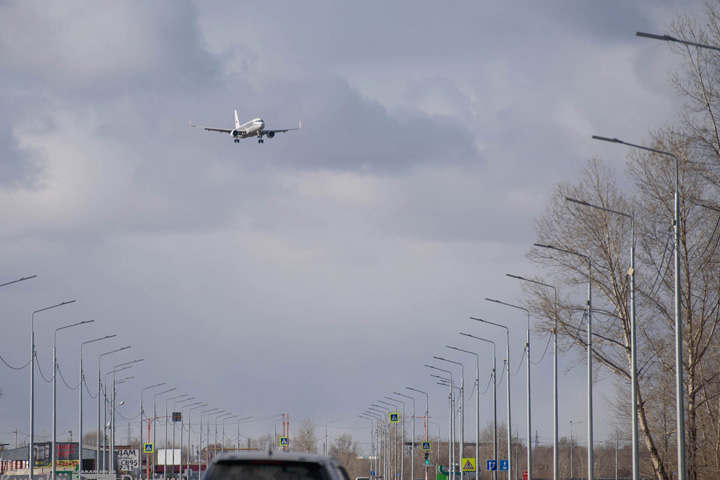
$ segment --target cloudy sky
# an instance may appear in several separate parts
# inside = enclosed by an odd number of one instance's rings
[[[1,288],[0,356],[14,368],[29,362],[31,312],[66,300],[76,303],[35,315],[39,369],[50,378],[54,329],[87,319],[95,323],[57,332],[59,366],[70,387],[77,386],[80,342],[112,334],[118,337],[83,347],[90,392],[95,394],[99,354],[127,345],[132,349],[103,358],[103,374],[117,364],[143,358],[118,390],[124,418],[138,418],[141,388],[161,382],[214,407],[257,419],[289,412],[293,428],[309,417],[321,432],[330,420],[330,436],[351,433],[358,441],[369,442],[367,423],[355,416],[383,397],[410,386],[430,393],[431,431],[447,435],[446,387],[438,386],[425,365],[435,354],[466,363],[466,385],[474,380],[475,358],[445,349],[448,344],[480,353],[481,392],[489,380],[492,351],[458,333],[467,332],[504,344],[505,334],[468,319],[472,314],[510,326],[514,424],[525,436],[525,372],[520,364],[526,320],[522,312],[485,302],[485,296],[520,303],[521,285],[504,274],[533,275],[524,255],[535,239],[533,222],[543,212],[555,182],[577,178],[584,160],[598,154],[622,171],[625,151],[591,141],[593,133],[642,141],[650,130],[672,120],[679,103],[667,79],[678,63],[665,44],[635,37],[636,30],[663,34],[674,15],[702,16],[702,2],[673,0],[582,2],[397,1],[233,2],[0,1],[0,234],[1,282],[35,274],[38,278]],[[27,440],[29,429],[29,367],[17,371],[0,364],[0,444]],[[533,339],[533,427],[542,442],[552,442],[551,353],[543,354],[548,338]],[[585,421],[585,370],[577,355],[565,354],[560,363],[560,435],[569,435],[570,422]],[[234,145],[230,136],[190,128],[187,122],[230,129],[235,108],[242,121],[261,116],[269,128],[304,127],[259,144],[251,138]],[[77,438],[77,393],[59,384],[59,439]],[[38,374],[36,381],[36,439],[50,435],[51,388]],[[605,440],[615,431],[602,399],[614,397],[612,382],[599,378],[596,391],[596,439]],[[253,437],[282,430],[277,417],[242,424],[243,435]],[[473,400],[468,387],[467,438],[472,438]],[[491,395],[482,395],[483,425],[490,420]],[[87,407],[85,426],[94,429],[95,408]],[[145,391],[146,411],[155,396]]]

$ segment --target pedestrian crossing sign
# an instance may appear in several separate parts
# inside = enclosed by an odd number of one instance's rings
[[[392,412],[394,413],[389,413],[389,422],[392,423],[398,423],[399,421],[399,415],[400,414]]]
[[[475,471],[476,464],[475,459],[476,458],[463,458],[461,459],[462,471],[464,472],[468,472]]]
[[[422,442],[422,449],[423,451],[427,451],[431,450],[431,442]]]
[[[151,443],[144,443],[144,453],[148,454],[153,453],[154,449],[153,448],[153,444]]]
[[[279,438],[279,442],[280,446],[284,446],[282,447],[288,446],[288,437],[282,436],[280,437]]]

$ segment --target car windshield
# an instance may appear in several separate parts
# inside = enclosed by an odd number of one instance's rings
[[[204,480],[331,480],[322,466],[316,463],[263,460],[241,461],[219,462],[209,471]]]

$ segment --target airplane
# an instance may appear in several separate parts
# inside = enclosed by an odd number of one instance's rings
[[[258,143],[264,143],[263,136],[270,138],[274,137],[276,133],[283,133],[292,130],[298,130],[302,127],[300,121],[298,128],[271,130],[265,130],[265,123],[260,117],[256,118],[241,125],[239,122],[237,110],[235,110],[235,129],[227,129],[207,127],[193,125],[190,119],[190,127],[202,128],[208,131],[212,131],[230,134],[233,138],[235,143],[239,143],[240,139],[251,137],[258,137]]]

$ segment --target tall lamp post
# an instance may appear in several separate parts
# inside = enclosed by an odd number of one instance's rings
[[[426,405],[424,419],[424,440],[428,442],[428,424],[427,426],[429,412],[428,407],[429,409],[429,393],[410,387],[406,386],[405,388],[412,391],[426,395]],[[425,472],[425,480],[428,480],[428,470],[427,466],[424,468]]]
[[[123,363],[115,366],[113,370],[113,385],[111,395],[112,402],[111,403],[112,407],[111,412],[111,455],[110,459],[111,465],[111,469],[114,473],[115,465],[115,458],[114,454],[115,450],[115,438],[116,424],[115,419],[116,415],[116,386],[115,373],[120,370],[117,368],[127,366],[127,368],[133,367],[133,364],[144,361],[144,359],[137,359],[132,361]]]
[[[491,377],[493,381],[493,457],[497,462],[498,456],[497,421],[497,389],[496,366],[496,344],[492,341],[466,333],[459,333],[462,335],[482,341],[490,343],[493,345],[493,364]],[[494,480],[497,480],[497,469],[492,472]],[[478,393],[479,391],[479,376],[478,378]],[[479,437],[479,433],[475,432],[478,439]],[[479,427],[479,413],[478,415],[478,429]],[[479,398],[478,400],[478,413],[479,411]],[[476,448],[477,451],[479,449],[479,445]],[[477,464],[477,458],[476,460],[476,466]]]
[[[459,454],[461,463],[464,453],[464,448],[465,444],[464,439],[464,413],[465,409],[464,402],[464,365],[460,362],[455,361],[444,358],[438,356],[434,356],[435,359],[458,365],[459,365],[461,369],[460,396],[460,420],[461,424],[460,433],[460,449]],[[461,465],[460,472],[460,480],[463,480],[463,469]]]
[[[527,459],[528,479],[532,480],[532,452],[531,407],[531,361],[530,338],[530,314],[529,310],[523,307],[504,302],[496,299],[486,298],[485,300],[513,308],[522,310],[526,312],[527,316],[526,352],[527,352],[527,407]]]
[[[389,409],[380,405],[375,404],[371,404],[371,406],[368,410],[379,413],[384,420],[384,444],[383,454],[384,476],[385,478],[390,476],[391,465],[390,464],[392,458],[391,454],[389,426],[388,419]]]
[[[201,411],[200,418],[200,426],[198,454],[201,458],[198,458],[199,470],[199,476],[202,477],[202,431],[203,427],[202,420],[202,415],[206,413],[210,414],[220,409],[218,407],[207,410]],[[209,436],[208,434],[207,443],[209,446]],[[209,421],[209,414],[208,416],[208,423]]]
[[[79,466],[78,470],[83,471],[83,391],[82,384],[84,383],[83,360],[83,345],[111,338],[118,336],[114,334],[87,341],[81,343],[80,350],[80,361],[79,365],[80,369],[79,376],[80,380],[79,381],[80,387],[78,388],[79,392],[79,437],[78,460],[79,458],[78,466]]]
[[[203,404],[199,401],[193,403],[182,406],[180,411],[181,413],[181,417],[180,422],[181,426],[180,437],[180,456],[179,477],[182,478],[182,453],[183,449],[184,429],[184,414],[183,412],[185,408],[193,407],[198,408],[202,406],[207,406],[207,404]],[[173,450],[175,445],[174,433],[175,429],[175,425],[173,423]],[[190,444],[188,438],[188,458],[190,454]],[[173,467],[173,473],[174,471],[174,465]]]
[[[190,455],[192,450],[191,447],[191,411],[208,406],[205,402],[204,404],[200,404],[188,410],[188,452],[186,464],[186,471],[190,471]],[[182,451],[182,444],[181,449]],[[184,418],[183,421],[184,423]]]
[[[369,416],[364,411],[363,414],[357,415],[357,417],[370,421],[370,472],[374,472],[376,467],[373,466],[373,461],[374,461],[373,457],[375,456],[373,431],[374,427],[373,418]]]
[[[405,479],[404,474],[404,461],[405,453],[404,455],[405,435],[405,418],[406,420],[405,411],[405,403],[401,400],[400,400],[388,396],[383,397],[393,402],[399,402],[402,406],[402,416],[401,431],[400,454],[400,478],[403,480]]]
[[[131,346],[126,346],[121,348],[113,350],[103,353],[98,356],[98,383],[97,406],[97,425],[96,448],[96,474],[99,474],[100,470],[101,460],[100,450],[101,442],[101,403],[103,395],[101,376],[101,363],[102,357],[131,348]],[[103,468],[105,463],[103,458]],[[104,442],[104,435],[103,437],[103,444]]]
[[[167,473],[168,439],[168,433],[167,429],[168,425],[168,401],[186,397],[189,395],[187,393],[183,394],[172,397],[166,398],[165,413],[165,452],[163,464],[163,479],[165,480],[167,477]],[[173,466],[174,464],[174,450],[173,452]]]
[[[339,419],[336,419],[325,423],[325,437],[324,454],[328,456],[328,425],[335,422],[339,421]]]
[[[165,382],[141,388],[140,416],[139,444],[139,461],[138,468],[139,478],[142,474],[142,463],[143,447],[142,449],[143,423],[144,410],[143,403],[143,392],[146,390],[156,388],[165,385]],[[150,426],[149,424],[150,420],[148,418],[148,430]],[[148,440],[149,443],[149,437]]]
[[[476,376],[475,381],[476,403],[476,418],[475,425],[476,451],[475,449],[476,457],[475,470],[476,478],[479,478],[480,473],[479,464],[479,426],[480,422],[479,417],[480,406],[479,379],[479,356],[477,353],[455,347],[453,346],[447,345],[445,347],[458,351],[470,354],[476,356]],[[464,447],[464,436],[463,438],[463,449]]]
[[[553,415],[554,419],[553,438],[553,476],[554,480],[558,480],[559,476],[558,453],[558,361],[557,312],[557,290],[554,286],[520,276],[510,274],[506,274],[506,276],[523,281],[532,283],[553,289],[554,293],[554,309],[553,344]]]
[[[392,392],[396,395],[410,399],[412,402],[413,408],[411,433],[412,437],[411,448],[411,480],[415,480],[414,473],[414,463],[415,441],[415,399],[411,396],[397,392]],[[403,439],[404,441],[404,434]]]
[[[57,456],[56,447],[57,399],[57,383],[56,381],[58,369],[57,356],[57,332],[61,330],[66,329],[88,323],[94,322],[94,320],[90,320],[86,321],[78,322],[55,329],[53,340],[53,363],[52,386],[52,438],[51,447],[52,479],[56,479],[56,466]]]
[[[157,435],[157,420],[161,417],[158,417],[156,407],[156,401],[158,396],[177,390],[178,388],[174,387],[154,394],[153,401],[153,418],[152,425],[153,423],[152,436],[153,450],[156,452],[158,451],[156,439]],[[157,453],[155,452],[152,457],[153,461],[153,474],[155,473]],[[150,477],[150,462],[148,462],[146,469],[148,480]],[[150,440],[150,423],[148,423],[148,443]],[[166,417],[164,421],[167,421]]]
[[[506,382],[507,386],[507,423],[508,425],[507,432],[508,454],[507,452],[508,470],[508,480],[512,474],[512,459],[511,416],[511,402],[510,361],[509,333],[509,329],[507,326],[482,319],[474,317],[469,317],[470,319],[505,329],[506,333],[506,365],[508,374]]]
[[[449,443],[448,441],[449,449],[449,474],[454,480],[455,448],[454,444],[455,438],[455,426],[454,403],[454,393],[453,388],[455,385],[453,378],[452,372],[449,370],[442,369],[435,366],[425,364],[425,367],[448,373],[450,377],[450,388],[449,401],[450,405],[449,426]]]
[[[639,480],[639,462],[637,392],[637,364],[636,331],[635,296],[635,224],[633,216],[622,212],[599,206],[583,201],[566,197],[566,200],[580,205],[603,211],[624,217],[630,219],[631,225],[630,268],[628,272],[630,279],[630,339],[631,361],[631,382],[632,428],[631,432],[632,438],[632,448],[633,480]]]
[[[587,374],[588,378],[587,382],[588,398],[588,412],[587,416],[588,426],[588,480],[593,480],[594,474],[594,468],[593,461],[594,457],[593,424],[593,415],[592,360],[593,360],[592,353],[592,260],[589,256],[550,245],[538,244],[537,242],[534,246],[550,249],[582,258],[586,260],[588,265],[588,298],[587,302],[588,318],[587,338],[588,352],[588,356],[587,360],[588,366]]]
[[[598,136],[592,136],[592,139],[625,145],[634,148],[647,151],[661,155],[673,157],[675,164],[674,221],[674,259],[675,321],[676,399],[677,427],[678,480],[686,480],[685,444],[684,400],[683,395],[682,342],[681,304],[680,293],[680,256],[679,245],[680,241],[679,232],[679,157],[673,153],[626,142],[618,139]],[[637,408],[634,403],[633,409]]]
[[[34,338],[34,318],[35,314],[69,304],[74,303],[76,300],[71,300],[34,311],[31,316],[31,355],[30,402],[31,406],[30,411],[30,432],[28,460],[29,462],[29,476],[30,480],[33,478],[34,460],[34,382],[35,360],[36,354]]]

